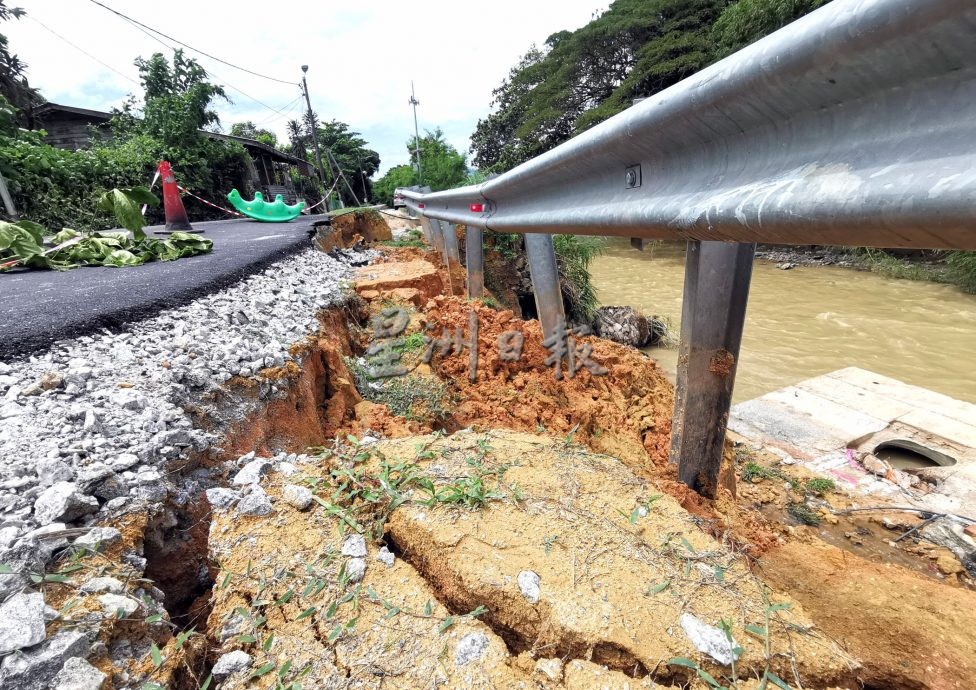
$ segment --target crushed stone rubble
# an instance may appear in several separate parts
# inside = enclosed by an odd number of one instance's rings
[[[46,352],[0,364],[0,646],[0,687],[99,687],[102,674],[84,661],[96,643],[98,629],[45,634],[45,623],[56,614],[31,587],[30,574],[42,573],[57,552],[74,544],[96,552],[123,538],[117,529],[96,524],[143,507],[158,508],[169,498],[186,503],[194,490],[207,489],[213,506],[255,515],[270,514],[273,504],[258,483],[270,468],[285,473],[296,471],[297,456],[280,455],[270,460],[245,456],[230,488],[217,488],[204,468],[180,478],[178,466],[192,454],[219,445],[222,426],[240,418],[249,411],[239,400],[212,395],[235,376],[255,380],[258,402],[284,396],[287,382],[258,376],[263,369],[281,367],[294,358],[288,350],[319,330],[318,313],[347,299],[352,264],[363,261],[371,252],[329,255],[311,249],[281,261],[227,289],[114,332],[108,331],[54,343]],[[114,578],[94,577],[80,586],[80,593],[95,596],[108,617],[133,612],[140,606]],[[218,422],[210,433],[196,429],[188,410],[203,411]],[[125,553],[122,560],[138,569],[146,567],[141,553]],[[294,490],[287,499],[300,505],[311,497]],[[236,658],[223,664],[231,668],[244,662]],[[162,600],[162,593],[152,587],[152,599]]]

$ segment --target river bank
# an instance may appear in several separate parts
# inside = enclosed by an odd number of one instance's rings
[[[976,402],[976,356],[972,349],[972,335],[976,330],[976,297],[948,285],[894,279],[840,265],[824,265],[831,255],[811,254],[809,258],[820,257],[815,265],[799,265],[786,271],[776,267],[791,257],[771,254],[755,263],[735,392],[735,402],[747,400],[811,377],[848,366],[857,366],[971,402]],[[684,267],[684,245],[676,243],[655,243],[642,253],[631,249],[627,240],[609,239],[604,254],[595,258],[590,265],[591,279],[602,304],[629,305],[649,315],[665,316],[676,330],[680,325]],[[677,350],[654,348],[645,350],[673,376]],[[793,264],[803,253],[791,254]]]
[[[206,449],[181,448],[158,472],[139,471],[140,486],[153,489],[151,500],[101,501],[112,474],[96,474],[68,496],[44,562],[14,563],[21,617],[0,618],[0,633],[19,634],[3,621],[30,619],[30,633],[0,665],[4,687],[46,687],[66,667],[111,688],[167,689],[298,687],[444,687],[560,688],[709,687],[699,670],[738,690],[756,690],[761,682],[796,688],[967,688],[976,680],[972,577],[951,553],[911,538],[889,547],[890,537],[919,523],[916,517],[878,510],[877,522],[843,513],[855,498],[758,448],[727,442],[721,496],[709,502],[686,489],[666,461],[674,390],[655,361],[636,350],[590,336],[579,339],[605,374],[585,368],[557,379],[537,321],[524,321],[495,303],[444,296],[451,279],[436,252],[410,247],[358,253],[351,289],[320,306],[290,299],[326,279],[312,270],[284,296],[291,304],[256,299],[240,309],[249,322],[282,315],[317,328],[291,345],[286,358],[193,391],[182,401],[192,427],[209,433]],[[145,357],[146,374],[132,373],[117,387],[141,391],[154,375],[182,363]],[[13,475],[6,491],[27,500],[37,495]],[[197,361],[205,343],[183,339],[188,362]],[[425,335],[446,341],[425,362]],[[376,366],[404,366],[402,375],[374,377]],[[101,508],[79,518],[68,511],[90,503]],[[502,346],[516,342],[513,333],[523,337],[518,358]],[[39,538],[10,535],[35,549]],[[86,500],[89,483],[101,492]],[[41,404],[59,394],[43,391]]]

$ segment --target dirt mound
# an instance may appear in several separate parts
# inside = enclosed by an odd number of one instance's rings
[[[422,302],[442,292],[444,287],[440,273],[434,265],[423,259],[404,262],[374,264],[358,269],[356,277],[356,290],[365,299],[386,299],[395,291],[400,291],[395,297],[409,301],[413,301]],[[416,292],[404,293],[403,290],[412,290]]]
[[[345,213],[332,218],[331,225],[341,236],[344,248],[350,246],[355,240],[357,234],[366,242],[389,241],[393,239],[391,228],[381,215],[374,211],[356,211],[349,213]]]
[[[855,662],[815,631],[799,605],[767,588],[729,548],[707,536],[671,498],[661,495],[619,462],[549,438],[511,432],[414,437],[367,446],[341,446],[319,463],[304,464],[290,478],[274,473],[262,485],[274,501],[275,513],[258,519],[217,511],[210,532],[211,558],[219,564],[209,628],[219,656],[238,649],[253,657],[248,671],[224,681],[223,688],[258,687],[250,672],[318,688],[357,687],[652,687],[649,678],[665,683],[696,681],[694,669],[667,661],[682,657],[717,676],[733,672],[702,651],[700,633],[690,632],[689,615],[708,627],[726,620],[739,651],[734,674],[748,678],[768,672],[793,680],[798,673],[806,688],[824,688],[839,682],[850,688]],[[304,513],[283,499],[288,484],[310,488],[318,498]],[[391,567],[379,560],[384,538],[395,556]]]
[[[440,337],[445,327],[453,334],[458,327],[468,337],[470,310],[476,313],[479,325],[479,351],[476,383],[469,383],[468,355],[433,358],[433,371],[456,386],[461,401],[452,415],[460,428],[474,423],[484,429],[496,426],[562,436],[570,435],[597,451],[611,454],[638,468],[661,467],[667,463],[674,389],[656,363],[641,353],[595,337],[582,338],[579,342],[592,346],[591,359],[608,370],[608,376],[593,376],[583,368],[573,379],[556,380],[554,370],[544,362],[552,353],[542,345],[543,337],[538,322],[518,320],[511,311],[497,311],[479,302],[439,296],[427,303],[426,318],[434,336]],[[501,361],[498,336],[514,331],[525,335],[520,361]]]
[[[899,566],[875,564],[832,546],[793,542],[766,554],[760,561],[761,571],[769,582],[790,592],[811,611],[822,628],[850,649],[864,663],[863,680],[868,686],[895,690],[972,688],[976,670],[976,594],[923,578]]]

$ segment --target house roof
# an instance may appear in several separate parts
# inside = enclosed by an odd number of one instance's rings
[[[213,139],[239,143],[247,149],[259,151],[276,161],[297,165],[309,165],[309,162],[301,158],[279,151],[268,145],[253,139],[202,130],[199,130],[204,136]],[[47,113],[63,112],[90,118],[93,122],[104,123],[110,121],[112,117],[112,113],[87,109],[55,103],[47,102],[37,108],[34,113],[42,120]]]
[[[100,122],[108,122],[113,115],[110,113],[82,108],[49,102],[47,102],[35,108],[34,112],[35,116],[40,117],[53,112],[64,112],[84,116]]]

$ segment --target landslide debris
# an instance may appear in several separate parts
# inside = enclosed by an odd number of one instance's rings
[[[708,536],[678,504],[616,460],[552,438],[509,431],[418,436],[380,442],[352,437],[318,457],[304,456],[248,486],[268,495],[274,511],[265,516],[244,516],[230,504],[215,510],[209,538],[212,561],[218,564],[209,623],[213,658],[252,659],[223,680],[223,688],[265,687],[265,677],[312,687],[615,687],[700,682],[695,666],[714,676],[799,678],[807,688],[851,687],[857,664],[815,628],[798,603],[765,585],[730,547]],[[315,497],[309,506],[294,506],[290,487],[308,488]]]

